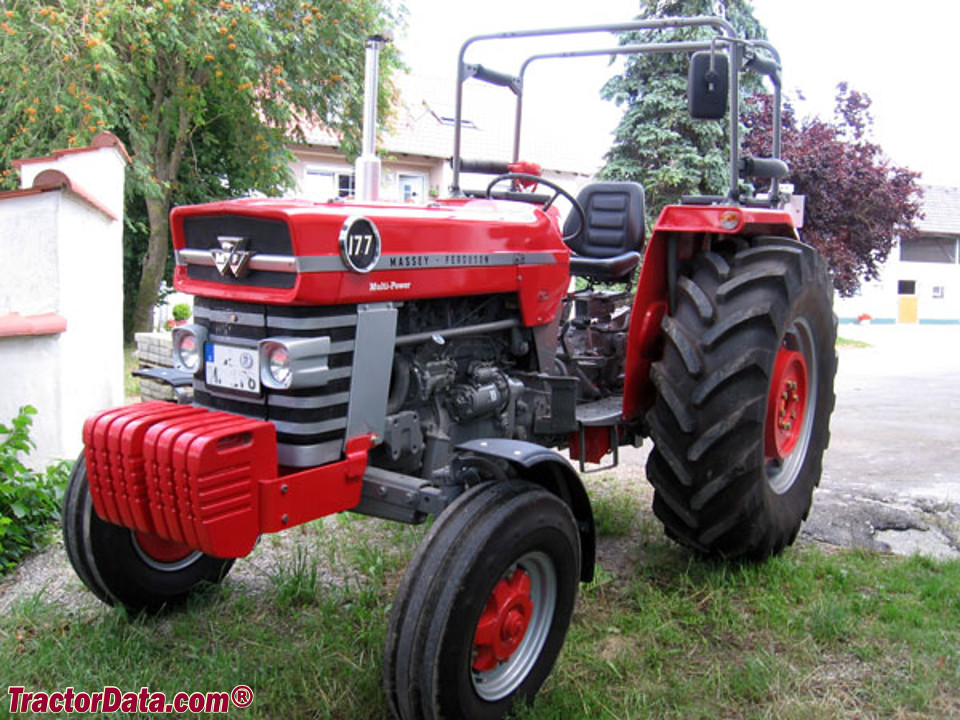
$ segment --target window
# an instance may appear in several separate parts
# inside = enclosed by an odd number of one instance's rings
[[[305,171],[304,181],[301,189],[304,196],[314,200],[327,201],[339,197],[349,197],[355,194],[355,180],[354,175],[351,171],[334,169],[315,166],[308,166]]]
[[[437,116],[440,123],[447,126],[454,126],[456,123],[456,118],[451,116]],[[465,118],[461,118],[461,125],[463,128],[476,129],[477,127],[474,121]]]
[[[399,180],[401,200],[408,203],[421,203],[425,201],[425,179],[423,175],[399,174]]]
[[[932,297],[935,299],[943,299],[945,296],[945,290],[944,286],[933,286],[932,293]]]
[[[337,177],[338,183],[338,197],[353,197],[355,194],[355,175],[352,173],[338,173]]]
[[[906,262],[922,262],[956,264],[957,260],[957,238],[940,238],[926,237],[928,238],[908,239],[901,240],[900,247],[900,260]]]
[[[898,295],[916,295],[916,281],[912,280],[900,280],[898,284]]]

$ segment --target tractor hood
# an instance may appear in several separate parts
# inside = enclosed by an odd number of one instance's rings
[[[544,213],[537,205],[482,199],[444,200],[424,206],[342,202],[318,203],[301,200],[248,199],[174,208],[170,219],[176,260],[175,283],[178,290],[202,296],[269,304],[315,305],[393,301],[502,292],[519,294],[525,320],[530,326],[550,321],[567,285],[569,253],[561,238],[556,212]]]

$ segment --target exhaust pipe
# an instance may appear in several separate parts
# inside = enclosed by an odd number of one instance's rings
[[[355,191],[356,199],[362,202],[379,200],[381,165],[380,160],[376,153],[377,113],[379,66],[379,56],[381,51],[392,38],[386,32],[368,37],[365,46],[365,90],[363,118],[362,152],[355,165],[356,178]]]

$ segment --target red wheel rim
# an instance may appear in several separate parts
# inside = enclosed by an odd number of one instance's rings
[[[796,446],[802,435],[808,390],[807,381],[808,376],[806,363],[803,353],[781,346],[775,361],[768,402],[765,432],[765,453],[767,460],[782,460],[789,456]]]
[[[474,654],[473,669],[478,672],[488,672],[509,659],[521,644],[526,634],[533,611],[533,602],[531,596],[531,581],[529,575],[521,569],[516,569],[509,578],[502,578],[493,589],[477,625],[474,640]]]
[[[150,558],[159,563],[169,564],[178,562],[183,560],[195,552],[193,548],[186,545],[165,539],[157,535],[134,530],[134,537],[141,551]]]

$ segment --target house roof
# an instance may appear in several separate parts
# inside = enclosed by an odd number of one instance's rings
[[[925,217],[917,222],[917,229],[924,234],[949,235],[960,235],[960,188],[956,187],[932,186],[922,186],[922,210]]]
[[[377,149],[384,153],[414,155],[436,158],[448,158],[452,155],[454,124],[456,83],[454,79],[413,75],[404,75],[397,78],[398,96],[392,121],[381,131]],[[462,141],[462,156],[471,159],[508,161],[512,159],[514,115],[515,111],[514,96],[503,89],[473,82],[465,93]],[[579,145],[552,128],[537,128],[534,133],[524,133],[521,142],[521,159],[534,161],[547,170],[592,174],[599,168],[599,158],[589,156]],[[316,127],[306,130],[306,141],[311,144],[335,147],[339,144],[335,135],[325,128]]]

